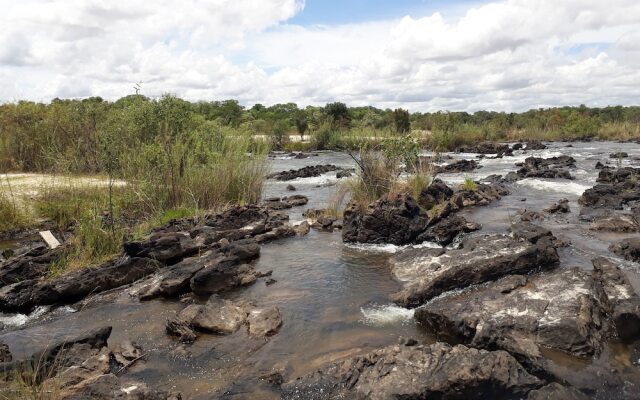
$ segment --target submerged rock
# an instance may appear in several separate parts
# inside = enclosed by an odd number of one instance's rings
[[[628,238],[612,244],[609,246],[609,250],[627,260],[636,262],[640,262],[640,238],[635,237],[633,238]]]
[[[249,331],[250,335],[261,337],[271,336],[277,332],[282,324],[282,319],[279,310],[275,305],[267,309],[255,309],[251,310],[248,317]]]
[[[491,351],[479,350],[459,345],[453,347],[442,342],[431,345],[403,346],[399,345],[382,348],[365,355],[356,357],[330,365],[308,376],[283,385],[283,399],[335,399],[339,398],[383,400],[400,399],[427,399],[514,398],[523,398],[530,390],[542,387],[543,381],[529,374],[514,358],[504,351]]]
[[[628,153],[624,152],[614,152],[609,155],[610,158],[617,158],[615,159],[623,158],[627,158],[629,157]]]
[[[394,256],[389,261],[395,277],[404,284],[403,290],[394,295],[394,302],[407,307],[416,307],[437,296],[449,291],[459,289],[497,279],[508,274],[526,273],[540,269],[548,269],[554,267],[558,261],[558,255],[550,236],[536,237],[535,243],[525,239],[517,239],[504,235],[485,235],[463,241],[461,249],[452,250],[436,249],[411,249]]]

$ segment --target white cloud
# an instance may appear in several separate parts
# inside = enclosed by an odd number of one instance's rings
[[[371,104],[383,107],[404,106],[414,110],[477,109],[521,110],[534,107],[584,103],[592,105],[638,104],[640,81],[640,3],[635,0],[511,0],[476,6],[455,17],[447,8],[428,16],[408,16],[398,20],[376,21],[335,26],[290,26],[286,22],[304,7],[303,0],[160,0],[154,1],[42,0],[0,1],[3,11],[0,23],[0,100],[30,99],[47,100],[57,96],[74,97],[97,95],[112,99],[131,93],[134,82],[141,82],[144,94],[155,96],[167,91],[192,99],[237,98],[246,103],[297,102],[303,104],[320,104],[337,99],[355,105]]]

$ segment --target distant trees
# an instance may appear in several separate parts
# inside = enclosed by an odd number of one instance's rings
[[[410,132],[410,115],[408,111],[401,108],[398,108],[393,111],[393,118],[395,129],[397,133],[404,134]]]
[[[324,110],[326,115],[333,126],[336,127],[348,128],[351,123],[351,117],[349,113],[349,110],[345,103],[337,102],[326,104]]]

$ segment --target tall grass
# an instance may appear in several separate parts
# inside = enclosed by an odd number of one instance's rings
[[[5,177],[4,179],[0,179],[0,232],[11,230],[24,227],[29,224],[29,216],[23,205],[19,204],[19,202],[9,179]]]

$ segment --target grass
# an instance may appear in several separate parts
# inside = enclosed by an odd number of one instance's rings
[[[462,185],[463,189],[465,190],[474,192],[478,190],[478,186],[476,182],[471,178],[470,177],[466,177]]]

